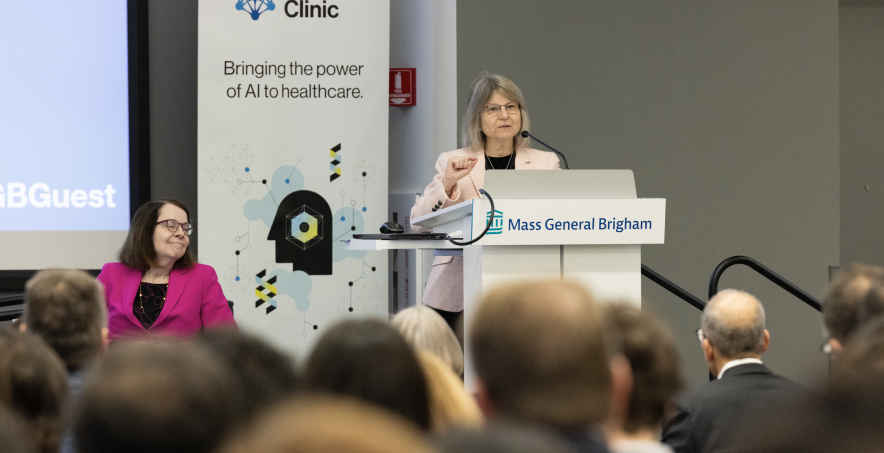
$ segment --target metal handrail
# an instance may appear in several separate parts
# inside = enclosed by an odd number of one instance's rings
[[[680,298],[701,311],[705,308],[706,303],[687,291],[672,282],[646,266],[647,265],[641,264],[641,274],[657,284]]]
[[[4,309],[0,309],[0,322],[6,321],[10,321],[16,319],[21,318],[23,314],[23,308],[17,307],[18,308]]]
[[[5,307],[23,304],[25,300],[25,294],[16,294],[18,295],[0,296],[0,307]]]
[[[709,288],[709,297],[710,299],[718,293],[718,287],[720,278],[725,270],[734,265],[741,264],[750,268],[813,308],[818,311],[822,311],[822,303],[818,300],[756,260],[752,258],[744,256],[734,256],[724,260],[715,268],[710,279]]]

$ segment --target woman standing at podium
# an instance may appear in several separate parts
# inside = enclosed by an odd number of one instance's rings
[[[411,219],[475,198],[480,198],[479,189],[483,188],[485,172],[493,170],[550,170],[559,168],[559,158],[553,153],[528,148],[529,140],[521,136],[520,131],[529,129],[529,120],[524,98],[520,89],[510,80],[503,76],[484,73],[472,83],[467,107],[462,120],[461,139],[464,148],[442,153],[436,163],[436,174],[412,209]],[[463,310],[463,257],[435,257],[424,294],[423,303],[437,311],[452,327]]]

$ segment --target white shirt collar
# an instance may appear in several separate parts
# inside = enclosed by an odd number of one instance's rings
[[[741,365],[753,363],[756,364],[764,364],[760,359],[752,358],[747,358],[743,359],[739,359],[730,361],[725,364],[721,369],[716,379],[721,379],[726,370]]]

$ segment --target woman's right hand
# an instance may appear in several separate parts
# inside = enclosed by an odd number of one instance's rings
[[[449,194],[451,190],[458,181],[469,174],[471,170],[475,167],[478,161],[478,158],[461,156],[462,157],[449,157],[446,166],[442,181],[445,192]]]

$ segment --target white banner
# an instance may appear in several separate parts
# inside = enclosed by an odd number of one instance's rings
[[[341,241],[354,233],[373,231],[387,218],[388,140],[389,0],[333,0],[312,3],[305,0],[201,0],[199,7],[198,149],[199,169],[199,260],[216,268],[226,296],[235,302],[235,317],[241,328],[254,332],[301,357],[326,327],[345,316],[387,316],[387,254],[345,250]]]
[[[619,244],[663,244],[665,234],[665,199],[501,199],[495,201],[495,217],[487,235],[477,244],[488,245]],[[472,237],[478,236],[485,229],[490,213],[490,203],[484,199],[473,205],[472,222]]]

